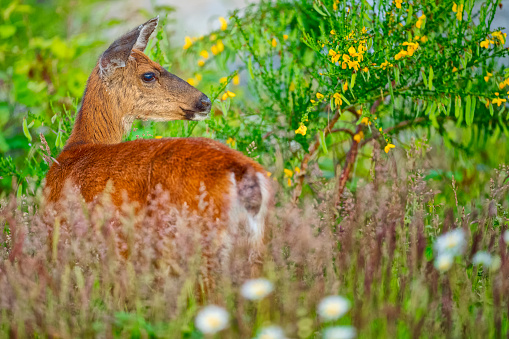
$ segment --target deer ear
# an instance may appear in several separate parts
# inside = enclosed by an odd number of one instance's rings
[[[101,55],[99,63],[100,71],[101,76],[108,76],[112,74],[114,70],[120,67],[125,67],[127,61],[133,49],[143,51],[147,44],[149,38],[157,26],[159,17],[156,17],[152,19],[134,29],[124,35],[111,44],[107,50]]]

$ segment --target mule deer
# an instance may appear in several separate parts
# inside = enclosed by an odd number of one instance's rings
[[[154,18],[127,33],[114,42],[100,57],[88,80],[81,107],[77,115],[71,135],[57,160],[51,167],[46,178],[45,196],[50,205],[57,206],[63,197],[65,183],[69,182],[79,189],[85,201],[90,202],[106,189],[107,183],[113,186],[112,202],[118,207],[123,203],[123,195],[143,208],[148,204],[151,192],[158,186],[168,193],[170,204],[178,209],[186,205],[191,210],[199,213],[198,199],[201,187],[205,187],[207,200],[215,208],[212,217],[217,228],[224,233],[237,220],[245,220],[250,246],[257,251],[262,244],[265,221],[272,195],[268,179],[263,168],[253,160],[217,141],[204,138],[170,138],[122,142],[122,137],[130,130],[132,122],[136,119],[163,121],[176,120],[201,120],[207,118],[211,108],[210,98],[148,58],[143,52],[150,36],[158,24],[158,18]]]

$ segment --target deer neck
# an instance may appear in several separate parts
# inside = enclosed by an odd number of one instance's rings
[[[134,117],[125,116],[124,112],[128,111],[126,107],[122,107],[125,100],[108,89],[106,84],[99,77],[97,67],[89,78],[82,102],[82,106],[76,117],[73,129],[64,149],[68,149],[74,146],[89,144],[113,144],[120,143],[124,134],[128,133],[131,128]]]

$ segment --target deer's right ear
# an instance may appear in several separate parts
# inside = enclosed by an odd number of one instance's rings
[[[158,22],[158,16],[137,27],[124,35],[111,44],[107,50],[101,55],[99,63],[100,71],[100,75],[103,77],[107,77],[113,73],[116,68],[125,67],[127,61],[133,49],[144,50],[148,41],[148,39],[156,27]]]

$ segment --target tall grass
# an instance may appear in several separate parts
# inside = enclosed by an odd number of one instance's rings
[[[375,145],[372,156],[371,182],[359,183],[358,191],[345,193],[339,209],[335,207],[334,187],[329,181],[311,180],[320,200],[292,204],[288,193],[280,192],[268,229],[266,250],[263,256],[262,275],[274,283],[275,291],[260,302],[248,301],[241,296],[240,287],[249,277],[249,251],[243,234],[239,230],[228,260],[219,255],[221,250],[215,230],[193,215],[162,210],[164,195],[159,194],[149,213],[138,217],[127,204],[119,213],[110,208],[106,197],[89,206],[83,204],[77,195],[69,193],[62,219],[44,211],[44,203],[37,198],[13,197],[1,202],[0,217],[4,228],[0,240],[0,337],[175,337],[198,338],[203,336],[195,327],[194,318],[201,306],[211,303],[225,307],[231,315],[230,327],[218,336],[224,338],[251,338],[262,327],[271,324],[282,326],[288,337],[309,338],[319,337],[324,328],[335,325],[355,325],[359,337],[500,337],[509,333],[509,253],[502,235],[507,226],[507,166],[494,171],[490,187],[484,188],[488,200],[454,208],[433,204],[439,187],[423,178],[429,164],[424,151],[414,146],[396,162],[395,158],[380,157],[380,145]],[[434,267],[433,242],[438,235],[456,228],[464,229],[468,245],[463,255],[456,258],[450,270],[442,272]],[[338,321],[322,322],[316,314],[316,306],[324,296],[340,294],[352,302],[352,309]],[[473,265],[472,258],[480,249],[500,258],[501,266],[492,268]],[[205,270],[211,270],[214,287],[205,296],[199,293]],[[455,189],[452,181],[441,189]]]

